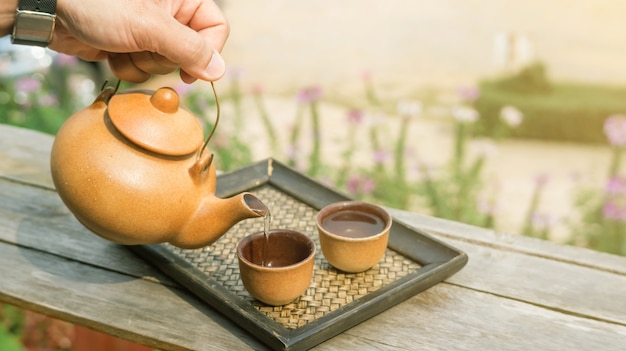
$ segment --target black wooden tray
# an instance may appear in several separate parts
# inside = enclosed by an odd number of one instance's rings
[[[240,281],[235,247],[239,240],[250,233],[263,230],[263,218],[242,221],[212,245],[197,250],[183,250],[166,244],[135,246],[134,251],[275,350],[306,350],[442,281],[462,268],[468,259],[466,254],[414,228],[409,227],[394,218],[387,251],[380,263],[366,272],[350,274],[337,271],[325,261],[319,247],[315,218],[318,210],[330,203],[350,198],[317,182],[272,159],[268,159],[241,169],[220,175],[217,182],[217,196],[228,197],[244,191],[255,193],[272,211],[272,228],[286,228],[300,231],[312,237],[317,246],[313,280],[306,292],[292,304],[276,307],[266,306],[250,297]]]

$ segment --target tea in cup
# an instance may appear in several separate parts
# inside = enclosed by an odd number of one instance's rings
[[[391,215],[382,207],[369,203],[358,201],[344,201],[328,205],[319,211],[317,217],[317,225],[322,253],[327,261],[336,268],[344,272],[353,273],[366,271],[378,263],[386,252],[392,220]]]
[[[296,231],[285,229],[274,229],[268,231],[268,235],[263,231],[249,235],[240,241],[237,248],[237,253],[241,278],[244,286],[251,296],[266,304],[274,306],[284,305],[293,301],[303,294],[310,284],[313,274],[314,259],[316,250],[313,240],[306,235]]]

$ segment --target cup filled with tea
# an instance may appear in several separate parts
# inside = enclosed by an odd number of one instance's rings
[[[379,206],[370,203],[359,201],[343,201],[330,204],[320,210],[317,215],[317,225],[321,249],[326,260],[334,267],[344,272],[353,273],[366,271],[378,263],[384,255],[387,247],[390,230],[392,223],[392,217],[386,210]]]
[[[302,233],[287,229],[273,229],[268,231],[262,231],[248,235],[239,242],[237,252],[240,274],[243,285],[252,297],[266,304],[274,306],[285,305],[295,300],[305,292],[312,280],[315,254],[316,250],[314,240]]]

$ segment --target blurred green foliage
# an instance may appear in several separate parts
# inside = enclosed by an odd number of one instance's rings
[[[511,133],[512,137],[588,143],[606,143],[606,138],[602,131],[604,120],[611,114],[626,112],[626,87],[619,87],[565,83],[553,83],[549,80],[546,68],[540,62],[527,67],[512,75],[483,81],[479,84],[481,95],[473,104],[481,116],[477,130],[480,135],[492,135],[497,126],[501,109],[506,105],[514,105],[524,114],[524,122]]]
[[[77,110],[91,103],[95,97],[97,87],[95,81],[100,75],[91,64],[81,61],[76,58],[58,54],[54,56],[51,66],[45,70],[33,72],[20,76],[0,75],[0,123],[18,126],[36,130],[50,134],[55,134],[66,119]]]
[[[19,309],[9,305],[0,305],[0,350],[5,351],[23,351],[23,349],[20,336],[23,330],[24,320],[23,312]]]

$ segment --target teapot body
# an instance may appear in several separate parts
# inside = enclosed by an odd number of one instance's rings
[[[212,196],[215,190],[215,170],[212,163],[201,181],[194,180],[189,172],[196,162],[196,153],[179,156],[164,156],[141,148],[124,137],[112,124],[106,113],[95,110],[105,107],[93,107],[80,111],[68,119],[58,133],[51,154],[52,177],[58,192],[66,205],[83,225],[106,239],[123,244],[143,244],[164,242],[175,236],[199,205],[201,199]],[[131,237],[126,233],[135,233]]]
[[[216,183],[214,162],[210,153],[200,147],[203,143],[202,127],[195,117],[185,125],[197,127],[187,133],[188,127],[183,128],[177,133],[189,134],[187,139],[176,144],[176,135],[166,136],[168,124],[160,131],[150,123],[143,123],[137,131],[129,130],[124,123],[136,124],[134,119],[121,123],[113,118],[106,94],[101,94],[92,105],[72,115],[63,125],[56,136],[51,153],[51,175],[57,191],[67,207],[83,225],[101,237],[120,244],[131,245],[169,242],[182,248],[195,248],[207,245],[216,240],[237,222],[243,219],[264,216],[268,209],[255,197],[248,193],[240,194],[228,199],[220,199],[215,196]],[[160,149],[167,149],[167,143],[173,143],[180,149],[165,155]],[[126,111],[124,107],[117,106],[116,111]],[[153,138],[163,133],[162,141]],[[146,92],[138,92],[141,99]],[[127,129],[120,131],[119,125]]]

